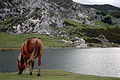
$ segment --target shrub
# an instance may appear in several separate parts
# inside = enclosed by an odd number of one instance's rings
[[[102,21],[105,23],[109,23],[107,24],[112,25],[112,18],[109,16],[105,17]]]
[[[96,14],[98,15],[102,14],[101,13],[97,11]]]
[[[102,16],[106,16],[108,14],[106,12],[102,11],[101,14]]]

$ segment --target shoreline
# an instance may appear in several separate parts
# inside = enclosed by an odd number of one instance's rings
[[[50,47],[52,48],[47,47],[49,48],[45,47],[42,49],[88,49],[89,48],[90,50],[90,47],[82,48],[70,47]],[[0,48],[0,52],[10,50],[21,50],[21,48]]]
[[[22,48],[0,48],[0,52],[10,50],[20,50]]]
[[[83,48],[71,47],[64,47],[66,48],[60,47],[55,47],[57,48],[53,47],[50,48],[44,47],[44,49],[85,49],[98,48],[104,48],[102,47],[89,47]],[[21,50],[21,48],[0,48],[0,52],[4,51],[13,50]],[[106,48],[120,48],[120,47],[103,47]]]

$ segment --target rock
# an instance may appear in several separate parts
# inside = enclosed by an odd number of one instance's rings
[[[73,44],[73,42],[72,41],[68,41],[63,39],[64,40],[60,40],[63,42],[69,44]]]
[[[107,40],[106,37],[103,35],[99,35],[96,39],[101,41],[103,43],[108,44],[109,42],[108,38]]]
[[[46,30],[40,30],[38,33],[40,34],[49,35],[51,34]]]
[[[77,39],[79,40],[75,41],[75,43],[77,48],[86,48],[87,46],[87,44],[86,44],[84,39],[78,38]]]
[[[73,38],[79,40],[81,38],[78,37]]]
[[[30,11],[30,12],[26,17],[26,18],[30,18],[35,14],[35,10],[34,9]]]
[[[67,43],[69,42],[66,40],[61,40],[62,42]]]
[[[87,47],[87,43],[86,45],[85,40],[77,37],[74,39],[78,39],[77,40],[73,42],[71,41],[63,40],[65,39],[61,40],[61,41],[68,44],[75,44],[76,46],[76,48],[86,48]]]

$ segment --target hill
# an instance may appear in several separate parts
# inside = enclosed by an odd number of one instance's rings
[[[95,25],[95,20],[101,20],[105,17],[104,16],[96,14],[97,10],[92,8],[86,8],[81,5],[81,4],[74,2],[71,0],[59,0],[61,1],[55,0],[26,0],[11,0],[13,1],[5,0],[2,1],[0,1],[1,5],[1,9],[0,10],[1,14],[0,15],[0,31],[4,32],[5,31],[6,31],[12,34],[20,34],[27,33],[31,32],[42,33],[46,31],[49,33],[56,31],[53,29],[58,28],[60,28],[64,26],[64,19],[68,19],[75,20],[81,23],[92,25]],[[117,20],[114,20],[114,25],[118,25],[119,24]]]
[[[94,8],[101,11],[112,12],[120,12],[120,8],[119,7],[115,7],[115,6],[109,4],[99,5],[90,5],[82,4],[83,6],[91,8]]]
[[[119,33],[120,19],[115,17],[108,13],[95,9],[96,8],[85,7],[81,4],[74,2],[71,0],[1,0],[0,3],[0,32],[3,32],[15,35],[16,33],[19,37],[20,34],[23,35],[25,34],[46,35],[53,38],[54,37],[59,37],[63,39],[65,39],[61,41],[68,44],[67,45],[73,46],[86,47],[86,43],[91,44],[89,45],[93,46],[93,44],[98,44],[94,46],[104,46],[104,44],[100,44],[106,42],[101,40],[95,39],[102,35],[102,39],[103,37],[110,45],[107,46],[117,46],[119,45]],[[116,9],[118,10],[119,9],[114,7],[115,11]],[[113,33],[112,36],[110,36],[112,32]],[[105,43],[105,48],[107,45]],[[114,31],[117,30],[116,32]],[[90,35],[89,33],[90,31]]]

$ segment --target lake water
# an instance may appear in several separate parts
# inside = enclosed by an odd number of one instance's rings
[[[42,69],[54,69],[63,70],[71,72],[79,73],[84,74],[96,75],[101,76],[113,76],[120,77],[120,48],[93,48],[89,49],[44,49],[42,61]],[[17,60],[16,60],[20,52],[19,50],[12,50],[10,51],[6,51],[0,52],[0,73],[8,72],[12,72],[17,71]],[[37,64],[37,60],[36,58],[34,69],[36,69],[38,68]]]

